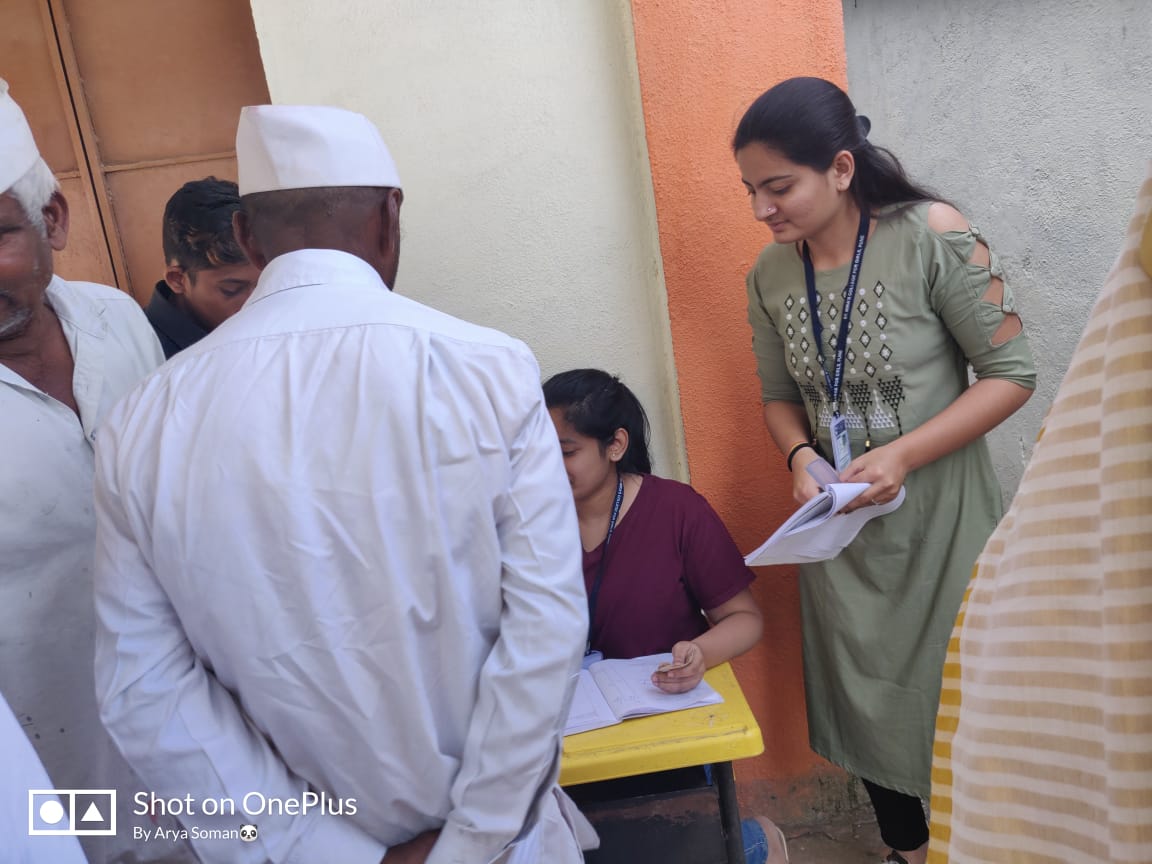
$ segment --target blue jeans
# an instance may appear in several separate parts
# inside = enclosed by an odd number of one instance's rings
[[[753,819],[744,819],[741,823],[741,832],[746,864],[767,864],[770,851],[767,837],[760,823]],[[705,765],[704,770],[707,783],[712,784],[712,765]]]
[[[769,855],[768,839],[761,825],[753,819],[744,819],[741,823],[741,832],[745,855],[746,864],[767,864]]]

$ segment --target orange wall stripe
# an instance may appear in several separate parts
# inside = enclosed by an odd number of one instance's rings
[[[793,510],[789,477],[763,426],[745,306],[744,275],[771,234],[752,218],[729,146],[737,121],[754,98],[776,82],[795,75],[818,75],[847,85],[841,0],[632,0],[635,41],[689,468],[693,485],[713,503],[743,551],[752,549]],[[820,773],[828,767],[808,749],[800,652],[800,613],[795,571],[787,567],[760,570],[754,591],[766,617],[765,636],[760,645],[737,663],[740,680],[764,732],[766,754],[737,767],[742,780],[785,780]]]

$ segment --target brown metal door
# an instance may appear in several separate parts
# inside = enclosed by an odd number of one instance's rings
[[[69,91],[58,49],[51,15],[46,0],[0,0],[0,76],[9,82],[12,94],[26,114],[43,157],[55,173],[70,204],[72,226],[67,250],[56,255],[55,269],[64,277],[114,284],[113,265]]]
[[[68,249],[57,257],[56,268],[65,277],[116,284],[145,305],[164,265],[160,242],[163,203],[183,182],[213,174],[235,180],[234,137],[240,106],[269,101],[249,4],[233,0],[0,0],[0,73],[27,114],[43,156],[59,178],[74,213]]]

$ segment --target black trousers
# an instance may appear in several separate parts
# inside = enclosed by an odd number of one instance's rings
[[[883,842],[895,850],[904,851],[916,850],[929,839],[929,830],[921,800],[917,797],[888,789],[866,780],[862,780],[871,800]]]

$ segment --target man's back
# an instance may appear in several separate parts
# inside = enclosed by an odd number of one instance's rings
[[[239,728],[209,680],[186,684],[190,653],[173,635],[180,626],[196,656],[237,700],[292,773],[338,800],[327,807],[389,846],[448,820],[446,849],[464,850],[476,835],[515,836],[527,802],[552,788],[558,728],[569,689],[556,664],[575,670],[586,624],[574,512],[531,353],[514,339],[442,315],[388,291],[368,264],[345,253],[305,250],[272,261],[246,308],[143,385],[115,411],[98,447],[98,615],[102,622],[96,668],[105,721],[147,779],[163,773],[173,796],[192,789],[241,801],[248,791],[271,797],[293,788],[254,737],[237,750]],[[302,828],[254,817],[266,842],[292,844]],[[162,730],[166,747],[156,751],[132,732]],[[203,740],[203,729],[220,730],[219,742]],[[174,685],[164,693],[141,680]]]

